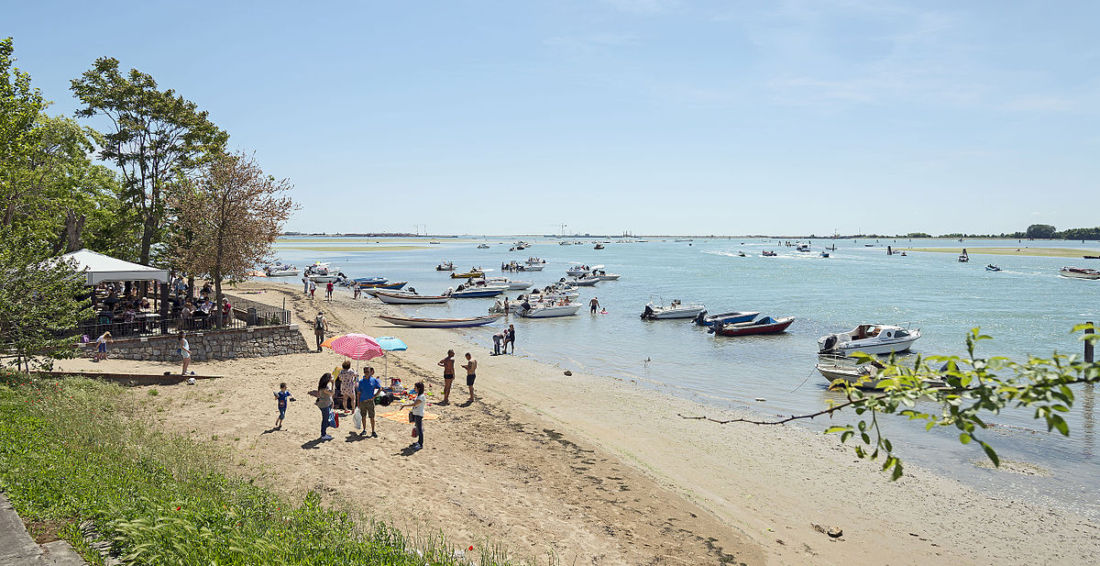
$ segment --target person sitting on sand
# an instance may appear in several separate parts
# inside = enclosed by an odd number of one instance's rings
[[[274,392],[274,395],[277,400],[278,413],[279,415],[275,424],[275,429],[280,429],[283,421],[285,417],[288,401],[296,401],[288,389],[287,383],[283,382],[280,385],[280,389],[278,392]]]
[[[448,350],[446,357],[438,362],[437,365],[443,368],[444,390],[444,398],[441,404],[449,404],[449,396],[454,377],[454,361],[455,352],[452,350]]]
[[[464,355],[468,363],[461,366],[467,371],[467,376],[466,380],[469,390],[469,401],[471,404],[474,400],[474,383],[476,379],[477,361],[473,359],[471,354],[468,352]]]

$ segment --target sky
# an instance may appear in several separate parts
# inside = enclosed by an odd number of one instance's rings
[[[666,234],[1003,233],[1044,222],[1062,228],[1100,226],[1100,35],[1100,2],[909,2],[848,0],[691,2],[668,0],[369,2],[192,1],[68,2],[0,0],[0,37],[13,36],[17,63],[53,103],[50,112],[71,115],[79,106],[68,86],[100,56],[116,57],[124,69],[137,68],[196,104],[230,135],[230,148],[254,154],[266,173],[291,180],[298,209],[286,229],[307,232],[426,232],[436,234],[549,234],[562,232]]]

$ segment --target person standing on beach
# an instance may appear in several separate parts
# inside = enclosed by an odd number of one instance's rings
[[[466,381],[469,391],[469,403],[474,402],[474,384],[476,377],[477,361],[473,359],[471,354],[468,352],[464,355],[468,363],[461,366],[467,371]]]
[[[334,438],[327,434],[327,430],[330,425],[333,402],[332,377],[331,373],[324,373],[319,381],[317,392],[310,392],[317,397],[316,405],[319,409],[322,417],[321,428],[321,435],[320,440],[331,440]]]
[[[310,281],[307,275],[303,275],[302,279],[303,285],[303,294],[308,295],[309,293],[309,287]]]
[[[107,359],[107,355],[106,344],[112,341],[112,337],[110,331],[105,331],[96,341],[96,352],[92,360],[96,362]]]
[[[310,280],[309,285],[309,297],[311,300],[315,298],[316,284],[314,281]]]
[[[492,339],[494,344],[493,351],[493,356],[500,355],[501,345],[504,339],[504,333],[500,332],[493,335]]]
[[[284,382],[280,384],[280,390],[274,393],[277,403],[279,415],[275,424],[275,429],[280,429],[285,416],[286,408],[287,410],[288,401],[295,401],[291,393],[289,392],[287,384]]]
[[[596,314],[598,309],[600,305],[597,297],[593,297],[590,301],[590,314]]]
[[[185,332],[181,331],[178,334],[178,352],[182,359],[182,375],[188,375],[188,369],[191,359],[191,352]]]
[[[449,404],[449,396],[454,377],[454,361],[455,352],[452,350],[448,350],[447,355],[444,359],[440,360],[437,365],[443,368],[444,390],[444,398],[441,404]]]
[[[326,285],[326,300],[331,302],[333,294],[334,286],[332,281],[329,281]]]
[[[325,333],[327,329],[327,323],[323,311],[319,311],[314,322],[314,327],[317,352],[322,352],[322,344],[325,339]]]
[[[423,420],[426,403],[425,386],[421,380],[413,384],[417,394],[413,403],[405,403],[403,406],[413,407],[410,411],[418,438],[419,439],[411,445],[413,450],[419,450],[423,447],[424,443]]]
[[[337,406],[341,406],[346,410],[353,411],[356,402],[355,395],[355,389],[358,376],[355,371],[351,370],[351,361],[345,360],[342,365],[337,377],[338,386],[336,391],[339,402]]]
[[[508,345],[511,344],[511,353],[514,354],[515,340],[515,331],[514,324],[509,324],[508,328],[505,332],[504,353],[508,353]]]
[[[364,422],[363,430],[360,435],[367,435],[366,430],[365,421],[369,416],[371,429],[370,436],[377,439],[375,415],[375,407],[374,398],[382,388],[380,381],[374,375],[374,367],[365,368],[363,377],[359,380],[356,388],[358,392],[358,404],[360,415]]]

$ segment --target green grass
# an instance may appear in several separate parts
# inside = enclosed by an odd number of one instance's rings
[[[32,380],[20,375],[2,374],[0,378],[0,486],[35,532],[35,525],[48,525],[98,564],[98,558],[89,552],[76,525],[88,519],[127,563],[157,565],[213,564],[226,565],[292,564],[309,565],[384,564],[390,565],[459,564],[448,547],[436,536],[415,544],[394,528],[323,506],[318,495],[312,492],[296,502],[226,471],[233,461],[225,450],[193,441],[184,436],[160,433],[141,424],[131,392],[118,386],[82,379]],[[502,563],[498,548],[486,548],[470,557],[485,565]]]

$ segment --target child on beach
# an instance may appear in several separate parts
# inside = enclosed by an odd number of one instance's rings
[[[279,415],[275,424],[275,429],[281,429],[281,426],[284,419],[288,401],[296,401],[289,391],[286,383],[282,382],[280,385],[280,390],[274,393],[277,403]]]
[[[98,362],[107,358],[106,344],[112,341],[112,337],[110,331],[105,331],[96,341],[96,352],[93,358],[93,361]]]
[[[336,374],[336,392],[337,406],[349,411],[354,410],[355,406],[355,388],[358,376],[355,371],[351,370],[351,362],[345,360]]]

